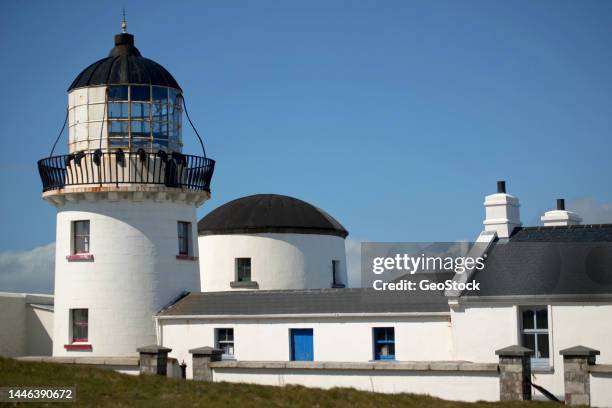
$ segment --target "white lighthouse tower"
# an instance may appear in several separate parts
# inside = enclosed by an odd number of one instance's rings
[[[210,184],[215,162],[203,156],[182,154],[182,90],[169,72],[156,62],[143,57],[134,45],[134,37],[126,32],[124,23],[122,33],[115,36],[115,46],[108,56],[85,68],[68,89],[68,154],[40,159],[38,166],[43,184],[43,198],[57,207],[53,356],[136,356],[136,348],[157,342],[153,315],[186,291],[200,291],[196,218],[196,208],[210,198]]]

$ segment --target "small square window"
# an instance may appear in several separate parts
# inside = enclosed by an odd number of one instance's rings
[[[75,254],[90,253],[90,224],[89,220],[80,220],[78,221],[72,221],[72,243],[73,249],[72,253]]]
[[[72,342],[88,342],[88,309],[70,309],[71,314],[70,319],[71,317]]]
[[[223,350],[223,357],[228,358],[233,358],[234,354],[234,332],[233,328],[215,328],[216,348]]]
[[[395,348],[394,327],[381,327],[373,329],[374,351],[374,360],[395,360]]]
[[[236,258],[236,281],[241,282],[251,282],[251,258]]]
[[[178,225],[178,245],[179,255],[185,255],[187,256],[192,254],[191,241],[191,223],[187,222],[179,221],[177,225]]]

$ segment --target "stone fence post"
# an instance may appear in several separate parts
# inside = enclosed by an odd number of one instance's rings
[[[213,372],[210,363],[221,360],[222,350],[206,346],[189,350],[192,355],[192,360],[193,380],[212,382],[213,380]]]
[[[514,345],[494,351],[499,357],[500,389],[500,401],[512,401],[531,400],[531,357],[533,350],[518,345]]]
[[[172,351],[172,349],[157,345],[151,345],[137,348],[139,354],[139,358],[140,374],[146,374],[161,375],[166,376],[167,370],[168,353]]]
[[[583,346],[576,346],[559,351],[563,357],[564,375],[565,403],[568,405],[583,405],[590,406],[591,401],[590,394],[590,382],[589,365],[595,365],[596,361],[596,355],[600,355],[600,351]]]

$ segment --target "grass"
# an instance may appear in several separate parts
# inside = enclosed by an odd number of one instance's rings
[[[131,407],[293,407],[404,407],[424,408],[435,407],[463,407],[467,408],[486,407],[496,408],[517,407],[559,407],[559,404],[541,402],[489,403],[485,402],[467,403],[447,401],[423,395],[405,394],[384,394],[367,392],[344,388],[325,390],[293,386],[279,387],[229,383],[208,383],[171,379],[158,376],[130,376],[103,369],[47,363],[21,362],[10,359],[0,358],[0,387],[13,386],[76,387],[77,403],[62,406]],[[44,406],[59,406],[51,403],[44,404],[24,403],[25,407]],[[14,406],[14,404],[4,404],[4,406]]]

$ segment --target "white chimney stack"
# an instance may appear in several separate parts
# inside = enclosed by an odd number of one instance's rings
[[[499,238],[509,238],[515,228],[521,226],[519,210],[519,202],[518,198],[506,193],[506,188],[505,181],[497,181],[497,193],[486,196],[484,202],[486,217],[484,223],[485,231],[495,231]]]
[[[582,219],[580,216],[575,213],[565,210],[565,200],[561,198],[557,200],[556,210],[547,211],[541,218],[544,226],[564,226],[577,225],[581,223]]]

